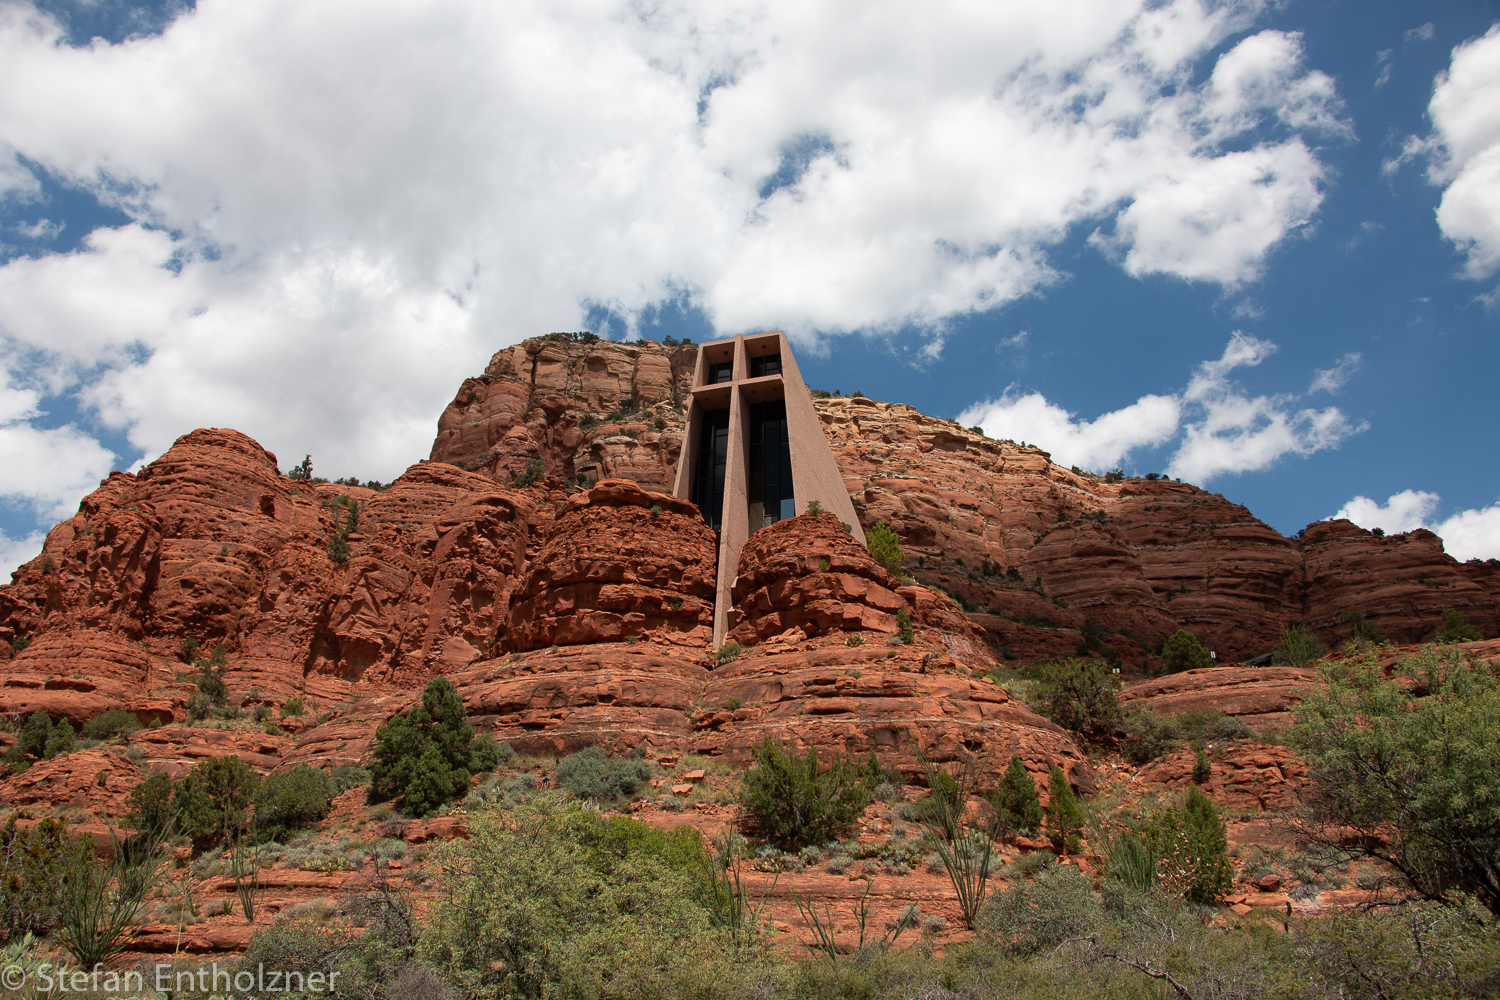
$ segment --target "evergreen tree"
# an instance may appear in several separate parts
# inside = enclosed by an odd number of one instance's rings
[[[1046,827],[1057,853],[1062,854],[1078,850],[1078,837],[1084,822],[1083,811],[1062,769],[1054,765],[1050,770],[1049,779],[1050,802],[1047,811]]]
[[[377,745],[371,775],[371,799],[376,801],[404,797],[403,810],[412,815],[428,815],[466,789],[473,774],[494,768],[498,759],[498,747],[491,736],[476,737],[474,728],[467,722],[463,703],[452,683],[444,677],[429,681],[420,703],[405,716],[397,716],[377,731]]]
[[[878,521],[866,534],[866,546],[872,558],[892,573],[900,577],[903,573],[904,557],[896,533],[883,521]]]
[[[1036,786],[1018,755],[1013,755],[1002,778],[1000,790],[991,800],[994,811],[997,828],[1002,831],[1033,832],[1041,828],[1043,816]]]
[[[1213,667],[1213,660],[1209,653],[1189,631],[1179,630],[1164,642],[1162,656],[1167,673],[1176,673],[1193,669]]]
[[[1154,842],[1155,854],[1162,868],[1162,882],[1192,902],[1211,903],[1218,901],[1232,886],[1233,870],[1227,854],[1227,834],[1225,826],[1214,804],[1198,786],[1190,784],[1180,807],[1168,809],[1157,820]]]

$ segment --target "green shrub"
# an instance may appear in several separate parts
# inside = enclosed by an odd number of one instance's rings
[[[978,916],[977,927],[983,935],[997,941],[1008,951],[1016,955],[1029,956],[1057,948],[1067,940],[1082,937],[1095,929],[1103,916],[1100,904],[1087,877],[1074,865],[1045,865],[1031,878],[1016,878],[1008,890],[994,894]]]
[[[336,797],[351,788],[359,787],[368,784],[371,778],[370,772],[362,767],[347,765],[334,769],[329,776],[330,786],[330,795]]]
[[[1462,893],[1472,893],[1491,913],[1500,915],[1500,683],[1493,663],[1470,660],[1457,650],[1430,647],[1398,665],[1404,678],[1386,679],[1373,656],[1321,667],[1327,685],[1311,689],[1299,705],[1287,739],[1308,763],[1317,794],[1312,800],[1314,824],[1304,835],[1352,856],[1379,861],[1398,874],[1417,895],[1445,903]],[[1412,697],[1411,687],[1427,692],[1424,697]]]
[[[897,639],[904,644],[911,644],[915,638],[913,624],[909,613],[906,608],[901,608],[894,614],[898,624]]]
[[[1079,845],[1078,839],[1084,823],[1083,811],[1062,769],[1053,765],[1049,773],[1049,804],[1047,808],[1045,826],[1056,851],[1060,853],[1077,852]]]
[[[898,577],[903,574],[904,558],[896,533],[883,521],[878,521],[866,534],[866,545],[870,555],[878,563]]]
[[[167,774],[158,772],[150,775],[132,789],[127,798],[129,810],[125,823],[142,838],[153,843],[163,840],[174,831],[176,823],[171,801],[173,790],[173,783]]]
[[[745,648],[736,642],[729,642],[715,651],[714,658],[717,666],[723,666],[732,662],[745,652]]]
[[[250,826],[250,811],[261,784],[259,775],[236,755],[203,760],[177,783],[173,790],[170,806],[177,829],[201,846],[216,842],[226,842],[243,836]]]
[[[917,802],[917,819],[941,830],[946,838],[951,841],[957,836],[957,826],[967,802],[958,781],[946,770],[930,768],[929,779],[931,785],[928,795]]]
[[[86,723],[82,730],[82,735],[85,739],[96,740],[106,740],[123,733],[141,728],[139,721],[134,714],[120,709],[110,709]]]
[[[741,805],[761,836],[784,850],[797,850],[806,845],[824,843],[850,825],[870,802],[877,779],[846,757],[835,757],[827,770],[820,770],[816,748],[810,748],[805,755],[785,752],[768,739],[752,752],[755,766],[746,772],[742,783]]]
[[[17,733],[17,742],[4,753],[3,758],[17,771],[25,770],[30,764],[30,759],[43,760],[71,752],[75,747],[75,734],[71,724],[65,717],[53,724],[47,712],[39,710],[32,714]]]
[[[651,763],[640,757],[611,757],[601,746],[593,745],[559,760],[556,769],[556,780],[560,786],[578,798],[608,804],[624,797],[634,796],[650,778],[653,770]]]
[[[1449,608],[1442,611],[1442,625],[1433,636],[1433,641],[1440,643],[1455,643],[1481,641],[1483,636],[1470,622],[1466,614],[1458,610]]]
[[[1124,718],[1117,697],[1118,679],[1106,665],[1099,661],[1068,660],[1041,664],[1032,671],[1038,683],[1032,694],[1043,714],[1059,725],[1092,740],[1111,740]]]
[[[291,832],[319,822],[327,816],[330,807],[331,779],[323,772],[301,763],[291,770],[269,776],[264,780],[255,796],[254,824],[256,840],[284,841]]]
[[[1193,782],[1200,785],[1210,780],[1212,773],[1211,763],[1202,745],[1195,747],[1195,761],[1191,777]]]
[[[1040,830],[1043,816],[1038,792],[1035,784],[1018,755],[1013,754],[1002,777],[999,791],[990,799],[994,816],[996,833],[1010,831],[1029,833]]]
[[[1142,765],[1158,758],[1176,747],[1180,741],[1177,727],[1172,721],[1164,720],[1148,710],[1137,708],[1129,713],[1125,720],[1126,737],[1122,745],[1122,754],[1132,763]]]
[[[403,798],[403,811],[416,816],[428,815],[467,790],[472,774],[494,768],[498,750],[493,738],[476,739],[474,728],[467,722],[463,703],[451,681],[437,677],[427,684],[420,703],[406,715],[396,717],[378,729],[374,764],[371,770],[371,801]]]
[[[1273,656],[1274,662],[1304,668],[1321,657],[1326,653],[1326,648],[1316,636],[1302,631],[1300,626],[1294,624],[1287,627],[1283,632],[1281,644],[1275,650]]]
[[[1152,844],[1158,863],[1162,883],[1173,893],[1194,902],[1216,903],[1232,887],[1233,871],[1227,852],[1227,834],[1224,824],[1211,800],[1195,785],[1190,785],[1180,806],[1165,809],[1153,819]]]
[[[508,485],[523,488],[532,486],[544,475],[545,469],[544,462],[539,458],[530,458],[525,461],[523,471],[509,478]]]
[[[820,514],[824,512],[824,508],[820,501],[815,499],[808,501],[805,507],[804,513],[810,515]]]
[[[305,711],[305,707],[304,700],[300,697],[293,697],[286,700],[279,711],[282,718],[293,717],[297,717],[303,715]]]
[[[60,922],[63,886],[74,878],[81,866],[92,861],[92,851],[86,840],[74,839],[57,820],[45,820],[27,829],[19,829],[13,817],[0,830],[0,929],[10,941],[26,933],[44,934],[55,928]]]
[[[720,996],[729,982],[703,993],[709,982],[728,973],[731,981],[746,975],[714,960],[727,945],[711,934],[709,915],[693,874],[671,861],[672,850],[652,833],[619,831],[621,825],[640,826],[631,820],[610,821],[617,831],[599,831],[605,821],[581,809],[545,803],[520,807],[508,816],[481,812],[472,819],[468,840],[453,841],[439,851],[440,888],[423,945],[425,954],[466,995],[521,997],[571,997]],[[699,980],[705,962],[715,971],[701,987],[677,985]]]
[[[1165,672],[1170,674],[1213,666],[1213,660],[1208,651],[1190,632],[1180,629],[1166,640],[1163,647],[1162,656]]]

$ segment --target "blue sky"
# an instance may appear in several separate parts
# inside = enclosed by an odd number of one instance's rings
[[[1231,497],[1286,534],[1336,512],[1391,531],[1432,526],[1459,557],[1500,557],[1500,400],[1500,28],[1500,4],[1070,0],[1053,4],[712,3],[363,4],[356,12],[275,0],[258,4],[0,3],[0,339],[8,380],[0,394],[0,569],[14,567],[110,468],[137,468],[194,426],[237,426],[290,462],[311,451],[320,473],[389,479],[427,452],[441,407],[494,350],[529,336],[586,325],[617,338],[788,329],[810,384],[897,401],[1047,447],[1064,465],[1168,472]]]

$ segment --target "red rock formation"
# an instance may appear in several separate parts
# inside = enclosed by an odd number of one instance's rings
[[[1500,630],[1500,608],[1493,594],[1472,579],[1463,566],[1444,554],[1440,537],[1424,529],[1380,538],[1344,519],[1314,523],[1304,531],[1300,546],[1306,566],[1307,598],[1303,617],[1306,625],[1329,639],[1343,639],[1352,634],[1352,627],[1340,617],[1344,611],[1360,611],[1394,642],[1418,642],[1428,639],[1442,625],[1441,612],[1449,607],[1464,612],[1486,638]]]
[[[1074,655],[1085,623],[1104,630],[1092,652],[1108,645],[1138,671],[1152,665],[1147,653],[1177,628],[1187,628],[1228,662],[1269,652],[1287,625],[1302,621],[1331,646],[1351,634],[1340,612],[1361,609],[1382,628],[1388,618],[1397,638],[1436,628],[1442,607],[1459,607],[1487,636],[1500,629],[1500,605],[1478,568],[1461,567],[1421,532],[1389,546],[1358,528],[1310,527],[1300,541],[1285,538],[1221,495],[1166,480],[1132,479],[1114,483],[1054,466],[1044,451],[994,439],[900,405],[858,398],[818,400],[816,404],[865,528],[883,519],[899,533],[911,573],[995,614],[982,620],[994,641],[1026,659]],[[1406,553],[1394,559],[1374,559],[1375,551]]]
[[[628,480],[607,480],[568,499],[554,521],[547,541],[512,594],[504,641],[506,648],[516,650],[643,638],[700,648],[711,642],[717,553],[716,537],[693,505],[660,493],[647,493]]]
[[[1285,723],[1290,709],[1298,703],[1310,686],[1318,683],[1317,672],[1286,666],[1258,668],[1228,666],[1188,671],[1126,685],[1120,693],[1120,703],[1127,707],[1137,703],[1166,718],[1189,711],[1211,710],[1238,717],[1258,730]]]
[[[1201,786],[1205,793],[1219,805],[1240,810],[1277,810],[1297,806],[1308,768],[1287,747],[1248,743],[1230,743],[1210,749],[1211,774]],[[1139,772],[1136,779],[1143,784],[1159,784],[1175,790],[1185,790],[1191,782],[1197,755],[1193,749],[1183,748],[1148,765]]]
[[[466,381],[440,418],[430,459],[486,472],[502,480],[522,471],[528,458],[542,461],[545,472],[566,481],[623,478],[660,492],[672,488],[684,424],[679,402],[688,389],[697,354],[696,346],[665,347],[650,341],[628,344],[607,342],[577,343],[556,334],[497,351],[483,375]]]
[[[277,473],[275,459],[243,434],[202,429],[186,436],[138,475],[115,473],[81,504],[79,513],[50,531],[42,554],[18,570],[11,585],[0,588],[0,639],[27,638],[30,644],[0,671],[0,711],[43,710],[81,722],[109,707],[127,706],[143,719],[179,717],[191,685],[174,681],[188,667],[177,655],[183,640],[197,640],[200,655],[219,642],[227,646],[231,692],[274,705],[296,696],[327,702],[347,700],[354,685],[414,685],[468,663],[492,647],[532,540],[532,524],[551,520],[537,509],[542,490],[504,491],[488,478],[436,463],[416,466],[384,492],[289,480]],[[329,537],[347,528],[343,494],[359,505],[358,529],[347,537],[352,555],[341,564],[330,556]]]
[[[833,514],[799,516],[770,525],[752,534],[742,550],[733,591],[734,606],[729,615],[730,639],[749,645],[799,626],[807,636],[836,631],[894,633],[899,629],[895,613],[905,610],[912,615],[907,600],[895,593],[902,585],[847,533]]]

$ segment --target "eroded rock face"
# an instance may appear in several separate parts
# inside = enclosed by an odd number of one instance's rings
[[[1494,597],[1457,562],[1444,554],[1440,537],[1423,529],[1380,538],[1346,520],[1316,522],[1304,531],[1300,546],[1306,564],[1307,590],[1305,624],[1320,634],[1345,638],[1353,631],[1340,615],[1347,610],[1359,610],[1395,643],[1427,641],[1441,624],[1441,611],[1450,607],[1464,612],[1485,637],[1492,637],[1500,628],[1500,609]]]
[[[843,529],[835,515],[825,513],[797,517],[775,523],[752,534],[742,549],[729,617],[730,638],[747,646],[799,626],[808,636],[834,631],[895,633],[898,628],[896,612],[910,610],[906,600],[896,594],[901,584]]]
[[[816,406],[866,530],[882,519],[901,537],[909,571],[992,614],[980,620],[995,643],[1022,660],[1074,655],[1082,644],[1094,656],[1112,648],[1131,669],[1148,670],[1157,664],[1150,652],[1177,628],[1187,628],[1227,663],[1271,651],[1288,625],[1301,622],[1331,647],[1353,634],[1341,612],[1358,609],[1397,640],[1425,637],[1438,628],[1442,608],[1459,607],[1488,636],[1500,629],[1500,609],[1485,565],[1461,566],[1425,531],[1382,540],[1346,522],[1318,522],[1298,540],[1286,538],[1222,496],[1164,479],[1113,482],[1056,467],[1040,449],[992,439],[901,405],[857,398],[816,400]]]
[[[1143,705],[1159,715],[1170,718],[1188,711],[1211,710],[1238,717],[1259,731],[1290,721],[1289,712],[1302,698],[1309,688],[1320,682],[1316,671],[1285,666],[1258,668],[1228,666],[1194,670],[1129,684],[1119,693],[1122,706]]]
[[[698,350],[693,345],[669,347],[650,342],[626,344],[608,342],[576,343],[559,336],[533,339],[495,353],[483,376],[466,380],[441,417],[430,459],[485,473],[503,480],[524,470],[528,458],[542,461],[545,472],[566,481],[623,478],[660,492],[672,488],[685,422],[679,407],[689,388]]]
[[[179,718],[192,685],[177,678],[189,669],[178,651],[185,640],[196,640],[200,656],[221,642],[228,652],[228,683],[235,696],[275,705],[295,696],[326,703],[346,700],[354,690],[416,685],[491,652],[537,526],[546,526],[547,487],[504,491],[492,479],[440,464],[419,464],[383,492],[290,480],[278,473],[274,457],[237,431],[210,429],[189,433],[138,475],[115,473],[81,504],[78,514],[51,530],[41,553],[0,590],[0,638],[30,642],[0,668],[0,711],[45,711],[80,723],[112,706],[133,710],[142,720]],[[329,538],[348,528],[342,495],[358,505],[358,524],[347,540],[352,555],[341,563],[330,556]]]
[[[569,498],[554,521],[547,540],[511,596],[504,643],[507,649],[524,651],[554,645],[571,645],[645,638],[702,649],[711,642],[718,540],[693,505],[660,493],[648,493],[629,481],[608,480]]]
[[[1307,767],[1288,747],[1248,743],[1236,743],[1210,749],[1210,777],[1200,787],[1221,808],[1245,810],[1277,810],[1291,808],[1299,804],[1299,795],[1306,782]],[[1138,772],[1137,780],[1145,784],[1160,784],[1174,790],[1185,790],[1191,782],[1197,754],[1185,747],[1151,763]]]

